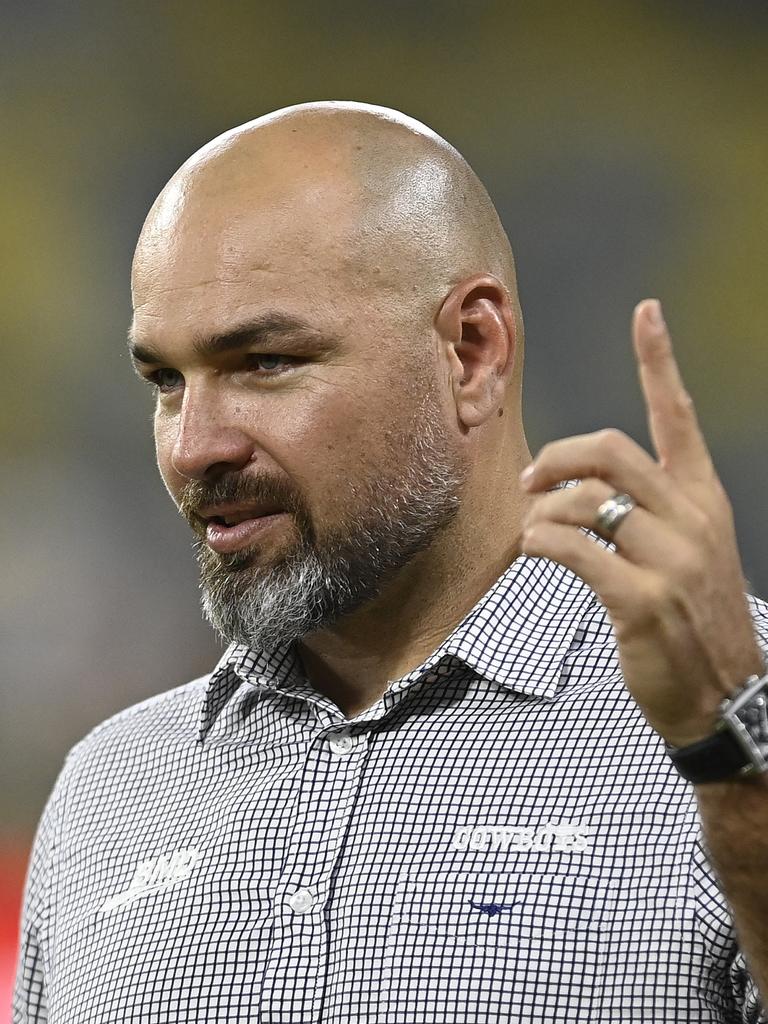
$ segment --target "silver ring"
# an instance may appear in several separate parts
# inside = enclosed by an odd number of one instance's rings
[[[602,503],[597,510],[595,528],[608,535],[613,535],[621,522],[637,505],[630,495],[619,493]]]

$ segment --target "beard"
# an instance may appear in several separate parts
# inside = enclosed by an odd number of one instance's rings
[[[264,476],[226,475],[213,484],[193,481],[182,492],[178,507],[199,537],[194,544],[199,567],[203,615],[225,642],[236,642],[255,650],[273,651],[331,625],[379,595],[387,583],[456,519],[466,472],[457,451],[452,449],[434,402],[425,402],[398,444],[389,444],[387,465],[372,467],[364,481],[350,485],[344,514],[339,522],[321,533],[314,527],[309,508],[301,493],[283,480]],[[219,555],[205,543],[203,522],[194,514],[199,507],[226,502],[248,503],[262,500],[291,514],[297,539],[289,549],[278,553],[269,565],[256,564],[257,545],[230,555]]]

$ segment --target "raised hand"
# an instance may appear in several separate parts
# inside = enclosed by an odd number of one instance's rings
[[[752,675],[766,670],[744,594],[745,586],[730,502],[719,479],[675,360],[669,334],[657,300],[645,300],[635,308],[632,328],[635,353],[656,459],[620,430],[608,429],[555,441],[544,446],[520,479],[528,492],[542,495],[533,502],[523,527],[522,551],[529,556],[544,556],[568,566],[594,590],[607,609],[614,626],[625,683],[652,726],[673,746],[683,746],[713,734],[719,703]],[[628,494],[636,504],[611,532],[597,527],[599,506],[618,494]],[[578,527],[596,530],[616,545],[615,552],[598,545]],[[544,493],[559,482],[580,478],[579,486]]]

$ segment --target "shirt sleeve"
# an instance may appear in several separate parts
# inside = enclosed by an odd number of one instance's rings
[[[706,1002],[717,1009],[722,1020],[735,1024],[768,1024],[768,1013],[762,1002],[756,985],[750,974],[744,954],[738,947],[733,921],[732,912],[709,860],[703,838],[696,845],[693,863],[693,880],[696,921],[702,944],[702,970],[700,982]]]
[[[753,1024],[765,1024],[768,1019],[768,1014],[763,1007],[757,988],[749,973],[744,956],[741,952],[738,952],[732,963],[730,973],[730,982],[734,993],[738,993],[738,1001],[740,1012],[740,1020]]]
[[[53,859],[56,851],[57,824],[63,781],[63,771],[46,804],[37,829],[27,870],[21,921],[19,950],[15,985],[12,1004],[12,1024],[42,1024],[48,1020],[48,1008],[46,976],[47,944]]]

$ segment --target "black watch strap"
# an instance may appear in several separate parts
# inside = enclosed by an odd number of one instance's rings
[[[724,729],[711,736],[681,748],[677,748],[667,745],[667,752],[681,775],[694,784],[720,781],[736,775],[750,762],[747,753],[729,729]]]

